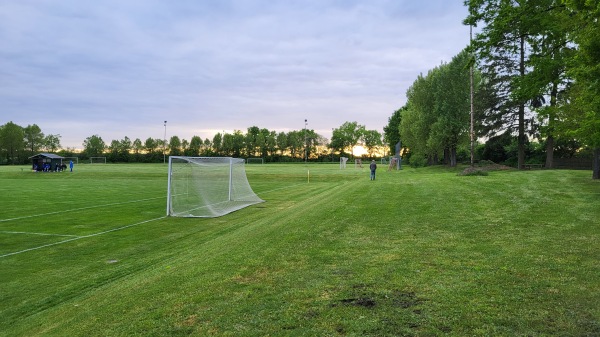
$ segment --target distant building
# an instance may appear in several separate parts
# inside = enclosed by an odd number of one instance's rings
[[[64,157],[55,154],[47,153],[41,153],[34,156],[28,158],[32,160],[32,171],[54,171],[58,170],[57,165],[59,168],[62,166]]]

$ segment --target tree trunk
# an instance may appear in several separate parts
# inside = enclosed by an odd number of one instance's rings
[[[457,160],[456,147],[452,147],[450,150],[450,166],[452,167],[456,167],[457,165]]]
[[[545,167],[549,169],[554,167],[553,161],[554,149],[554,136],[553,138],[555,120],[554,119],[554,109],[557,105],[558,85],[555,81],[552,86],[550,101],[551,111],[548,118],[548,134],[546,148],[546,160]]]
[[[554,137],[551,135],[549,135],[546,141],[546,157],[545,168],[549,169],[553,168],[553,164],[554,144]]]
[[[444,148],[444,164],[452,166],[451,165],[451,156],[449,148]]]
[[[594,149],[593,160],[593,175],[592,179],[600,179],[600,147],[598,147]]]

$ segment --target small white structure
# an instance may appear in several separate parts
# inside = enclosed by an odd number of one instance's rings
[[[348,158],[346,157],[340,157],[340,169],[344,169],[346,168],[346,164],[348,160]]]

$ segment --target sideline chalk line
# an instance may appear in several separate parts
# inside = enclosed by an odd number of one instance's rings
[[[166,218],[166,215],[158,218],[147,220],[133,224],[128,225],[92,234],[82,236],[78,236],[73,238],[57,242],[40,246],[27,249],[2,255],[0,255],[0,258],[2,258],[27,252],[44,248],[62,244],[81,239],[93,237],[120,230],[121,230],[135,226]]]
[[[4,222],[24,219],[44,216],[71,212],[83,210],[96,208],[110,206],[120,205],[146,201],[164,198],[166,197],[156,197],[150,198],[130,201],[115,203],[105,204],[99,205],[89,206],[78,208],[68,210],[58,211],[41,214],[30,215],[19,217],[7,219],[0,219],[0,222]]]
[[[0,233],[11,234],[24,234],[31,235],[50,236],[55,236],[74,237],[80,237],[77,235],[60,234],[44,233],[31,232],[17,231],[0,231]]]

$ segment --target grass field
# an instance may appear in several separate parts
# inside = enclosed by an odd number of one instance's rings
[[[492,172],[487,176],[457,176],[457,170],[438,167],[387,172],[380,166],[376,181],[370,181],[368,168],[339,170],[338,164],[247,165],[248,178],[257,195],[267,201],[216,219],[165,218],[166,190],[166,165],[101,165],[81,164],[71,173],[30,173],[26,167],[0,166],[0,336],[475,336],[600,336],[600,183],[591,180],[590,171],[545,170]]]

